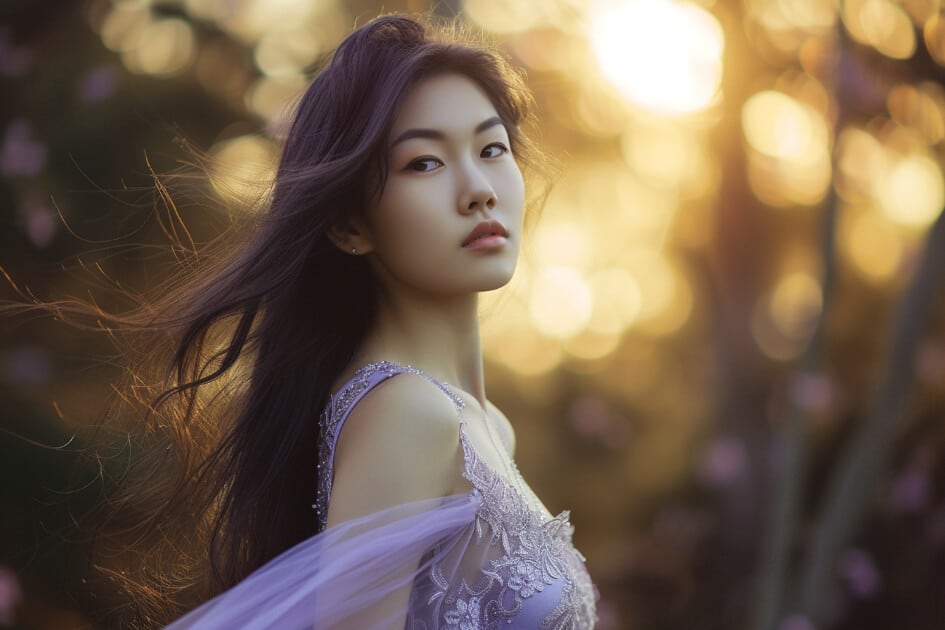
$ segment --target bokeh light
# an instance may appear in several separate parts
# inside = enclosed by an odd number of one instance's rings
[[[926,21],[923,28],[923,33],[924,41],[931,57],[939,64],[945,65],[945,18],[940,14],[935,14]]]
[[[590,37],[602,73],[629,101],[646,109],[661,114],[681,114],[701,110],[713,104],[718,96],[721,82],[724,34],[717,20],[703,8],[690,2],[671,0],[597,0],[591,7]]]
[[[143,28],[137,38],[137,46],[123,51],[122,59],[126,67],[133,72],[165,77],[174,75],[189,67],[195,57],[195,44],[192,28],[188,21],[177,18],[163,18],[148,22]]]
[[[576,269],[564,266],[546,266],[538,272],[530,289],[529,311],[532,321],[537,329],[550,337],[559,338],[566,338],[576,334],[585,327],[591,316],[593,300],[591,291],[583,277]]]
[[[854,217],[845,219],[841,225],[840,238],[841,251],[857,271],[869,280],[880,283],[893,279],[899,270],[904,254],[904,247],[900,236],[894,226],[884,217],[870,210],[855,212],[852,207],[845,210],[847,217],[852,213]]]
[[[265,193],[274,175],[276,152],[276,146],[270,141],[257,136],[241,136],[218,143],[211,148],[213,159],[210,175],[213,188],[224,200],[243,205],[250,205]]]
[[[218,232],[221,215],[254,224],[246,212],[264,208],[276,160],[299,97],[342,37],[382,12],[456,13],[526,74],[534,94],[539,146],[555,159],[546,203],[528,217],[518,269],[507,287],[480,296],[482,346],[489,392],[517,427],[520,463],[553,507],[573,507],[582,520],[576,534],[603,596],[600,628],[663,627],[667,601],[682,602],[679,627],[724,626],[746,591],[727,587],[774,565],[743,551],[745,537],[761,542],[758,497],[780,496],[766,466],[781,463],[784,406],[803,412],[812,469],[834,469],[849,427],[858,427],[886,366],[890,322],[907,294],[932,224],[945,204],[945,87],[945,15],[942,0],[492,0],[361,2],[294,0],[91,0],[87,3],[27,3],[6,15],[31,17],[21,26],[0,24],[0,78],[10,81],[8,117],[0,129],[0,173],[9,208],[8,261],[37,268],[73,253],[64,221],[109,244],[108,221],[86,222],[88,198],[66,193],[95,184],[134,192],[143,148],[157,171],[175,169],[178,137],[211,154],[209,185],[190,198],[189,179],[177,209],[199,244]],[[867,549],[848,548],[834,564],[845,590],[829,622],[873,629],[855,606],[885,583],[936,584],[936,576],[882,561],[902,536],[875,536]],[[880,485],[886,499],[869,506],[911,519],[905,527],[886,521],[889,532],[926,527],[922,544],[945,545],[945,509],[929,468],[899,459]],[[941,403],[945,350],[940,322],[931,318],[916,360],[915,423],[896,437],[907,454],[909,440],[924,440]],[[18,390],[61,385],[60,338],[41,336],[35,346],[16,336],[1,351],[0,380]],[[836,218],[836,284],[822,287],[824,219]],[[798,363],[818,322],[826,325],[820,365],[799,374]],[[110,265],[127,287],[155,281],[157,265]],[[806,509],[789,549],[807,548],[818,511]],[[770,627],[821,628],[826,622],[805,613],[771,621]],[[63,406],[76,409],[94,387],[87,381],[66,395]],[[544,191],[540,174],[526,183],[535,198]],[[720,569],[708,549],[736,559]],[[814,474],[803,491],[828,492]],[[69,4],[83,27],[68,29]],[[622,500],[600,502],[587,487]],[[706,596],[689,597],[694,582]]]
[[[929,225],[939,213],[945,203],[945,184],[939,164],[929,156],[913,154],[894,160],[887,171],[875,180],[875,193],[879,208],[889,218],[902,225],[914,227],[923,227]]]
[[[821,309],[823,299],[819,283],[809,273],[798,271],[786,273],[778,279],[771,291],[758,299],[753,309],[751,320],[752,334],[758,347],[765,355],[774,360],[783,361],[795,358],[805,347]]]
[[[772,205],[816,204],[824,195],[830,183],[831,167],[830,160],[829,131],[823,116],[812,107],[778,91],[767,90],[755,94],[746,101],[742,109],[742,125],[746,140],[753,151],[749,163],[749,180],[755,193],[764,201]]]
[[[843,22],[853,38],[862,43],[873,47],[884,55],[896,59],[905,59],[912,56],[916,47],[916,40],[914,27],[908,15],[899,4],[890,0],[845,0],[843,4]]]

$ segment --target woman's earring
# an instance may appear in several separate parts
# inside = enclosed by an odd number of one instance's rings
[[[357,248],[352,247],[351,252],[353,254],[357,254]]]

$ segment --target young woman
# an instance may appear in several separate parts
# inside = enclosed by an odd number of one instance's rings
[[[525,193],[520,165],[528,165],[533,152],[520,127],[528,120],[529,95],[519,75],[495,52],[431,30],[409,18],[386,15],[348,35],[301,99],[281,159],[269,205],[245,247],[196,280],[189,280],[146,311],[149,329],[174,328],[176,380],[151,406],[153,466],[145,472],[157,480],[165,470],[177,471],[176,482],[156,491],[146,519],[158,551],[140,550],[152,569],[127,582],[163,581],[153,594],[190,585],[169,571],[186,548],[169,543],[182,514],[193,519],[192,542],[209,541],[216,597],[171,624],[170,628],[592,628],[595,623],[595,591],[580,554],[572,545],[567,511],[553,517],[532,492],[513,463],[515,437],[507,418],[486,398],[477,314],[477,293],[500,288],[512,278],[522,240]],[[233,414],[225,425],[212,426],[213,395],[200,404],[198,394],[216,381]],[[120,498],[112,502],[119,519],[142,518]],[[199,441],[214,440],[205,451]]]

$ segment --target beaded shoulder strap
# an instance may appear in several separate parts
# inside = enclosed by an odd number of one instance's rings
[[[461,432],[465,423],[462,411],[466,404],[449,386],[415,367],[388,361],[377,361],[361,367],[350,380],[331,396],[319,418],[319,428],[321,440],[318,462],[318,479],[316,499],[313,505],[318,521],[319,531],[324,530],[327,520],[327,508],[333,482],[334,470],[333,462],[336,444],[344,423],[357,403],[376,385],[397,374],[410,373],[423,377],[435,385],[451,399],[456,408]]]

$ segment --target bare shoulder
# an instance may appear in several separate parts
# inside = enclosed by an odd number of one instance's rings
[[[389,378],[375,386],[357,403],[344,424],[336,446],[334,479],[328,515],[328,525],[361,516],[395,505],[448,494],[462,471],[462,453],[459,438],[459,421],[456,409],[450,398],[434,384],[421,376],[405,373]]]
[[[503,412],[490,401],[488,401],[488,410],[490,415],[494,420],[497,427],[500,432],[502,441],[503,441],[510,455],[514,455],[516,444],[516,434],[513,426]]]

